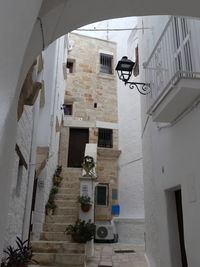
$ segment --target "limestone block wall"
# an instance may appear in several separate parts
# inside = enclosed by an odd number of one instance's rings
[[[112,204],[117,204],[119,200],[112,200],[112,189],[118,189],[118,157],[120,153],[118,149],[118,129],[117,94],[116,77],[114,71],[114,67],[116,64],[116,43],[108,41],[72,33],[68,35],[68,42],[70,46],[68,53],[68,62],[73,63],[72,73],[67,73],[65,97],[65,104],[72,104],[72,115],[64,117],[64,124],[61,130],[60,155],[60,162],[63,166],[67,165],[69,137],[69,130],[74,127],[79,128],[89,128],[89,143],[98,144],[98,129],[101,128],[112,129],[113,147],[111,148],[97,148],[98,153],[96,165],[97,177],[97,182],[107,184],[109,188],[109,198],[107,206],[96,206],[95,211],[95,220],[112,220],[111,209]],[[108,74],[100,72],[100,54],[102,53],[112,56],[112,74]]]
[[[68,61],[73,62],[73,72],[67,74],[67,91],[70,91],[72,98],[68,100],[73,104],[73,116],[81,117],[85,120],[94,121],[96,120],[116,123],[118,119],[117,106],[116,81],[115,74],[106,74],[100,72],[100,53],[104,52],[113,56],[113,68],[115,65],[116,43],[88,37],[77,34],[69,34],[69,39],[72,44],[72,48],[68,54]],[[94,106],[95,102],[97,105],[96,109]]]
[[[120,154],[120,150],[112,150],[104,148],[98,148],[97,151],[97,167],[96,165],[97,178],[96,182],[98,183],[107,184],[109,192],[108,193],[108,205],[106,206],[95,205],[95,220],[98,221],[105,221],[110,220],[114,217],[111,213],[111,208],[113,204],[118,204],[118,199],[114,200],[112,197],[112,192],[113,188],[118,190],[118,158]]]

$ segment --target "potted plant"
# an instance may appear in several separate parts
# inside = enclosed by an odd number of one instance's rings
[[[60,165],[58,165],[56,170],[55,173],[56,176],[60,176],[60,175],[62,171],[62,166]]]
[[[62,166],[57,166],[57,170],[56,168],[53,178],[53,185],[50,192],[48,201],[45,207],[45,214],[48,215],[53,215],[56,208],[57,207],[54,200],[55,198],[55,194],[59,193],[58,192],[58,187],[59,187],[61,182],[63,178],[63,177],[60,176],[62,170]]]
[[[81,243],[85,243],[93,239],[95,234],[95,224],[90,222],[92,221],[90,220],[87,222],[83,220],[78,219],[74,225],[71,224],[66,227],[65,233],[72,236],[72,240],[75,242]]]
[[[58,193],[58,186],[53,185],[51,189],[50,195],[54,195]]]
[[[50,197],[45,207],[45,211],[46,215],[53,215],[55,210],[57,206],[55,203],[54,199]]]
[[[58,176],[54,175],[53,180],[53,185],[58,187],[60,184],[63,178],[60,176]]]
[[[82,211],[87,212],[89,211],[92,204],[91,199],[89,196],[85,196],[83,195],[78,197],[78,201],[81,205],[81,207]]]
[[[61,175],[60,177],[60,175],[62,171],[62,166],[57,166],[57,168],[54,174],[53,179],[53,185],[58,186],[59,186],[63,178]]]
[[[17,243],[17,248],[11,247],[13,246],[8,246],[4,251],[5,254],[7,254],[7,258],[4,258],[1,263],[1,267],[26,267],[31,263],[37,263],[36,261],[31,258],[33,257],[32,248],[29,246],[28,241],[29,240],[23,241],[18,237],[17,236],[16,245]]]

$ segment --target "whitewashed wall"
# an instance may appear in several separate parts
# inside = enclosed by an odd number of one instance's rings
[[[199,153],[200,149],[199,142],[199,135],[200,129],[199,125],[200,109],[199,104],[174,125],[167,128],[162,128],[163,125],[153,122],[151,118],[146,116],[146,105],[144,100],[142,104],[143,132],[144,177],[144,186],[146,225],[146,252],[151,267],[173,267],[182,266],[180,262],[180,251],[178,248],[177,233],[175,221],[176,219],[175,204],[173,200],[173,190],[180,186],[182,190],[182,199],[185,241],[186,251],[188,262],[188,266],[198,267],[200,262],[199,245],[200,231],[199,233],[200,215],[199,211],[200,203],[199,164]],[[152,28],[152,32],[147,32],[139,36],[140,40],[140,46],[141,64],[147,60],[169,17],[160,16],[158,17],[148,17],[139,19],[139,23],[142,24],[142,19],[144,25]],[[146,78],[141,75],[141,80]]]
[[[24,218],[25,212],[26,199],[28,186],[29,172],[29,165],[31,146],[32,135],[33,123],[32,124],[33,116],[33,107],[26,106],[22,115],[18,123],[18,126],[16,142],[19,147],[22,154],[27,163],[28,169],[26,169],[23,165],[22,169],[22,173],[18,174],[19,157],[16,152],[14,152],[15,162],[12,172],[12,184],[10,194],[9,204],[8,221],[5,239],[4,240],[4,247],[15,243],[16,235],[22,238]]]
[[[23,114],[18,123],[16,142],[27,164],[28,168],[22,167],[22,176],[18,175],[19,157],[16,152],[14,153],[15,163],[12,172],[12,181],[10,193],[8,219],[6,234],[4,238],[4,248],[10,245],[15,245],[16,235],[25,240],[28,238],[30,219],[30,213],[31,209],[33,185],[36,166],[36,152],[37,146],[49,146],[49,159],[45,168],[40,175],[39,179],[44,180],[44,187],[38,187],[38,192],[36,201],[38,212],[34,218],[35,226],[34,224],[34,229],[37,233],[39,238],[44,215],[44,208],[47,201],[53,174],[57,166],[58,159],[59,137],[59,132],[56,132],[56,116],[61,125],[62,113],[61,106],[63,103],[64,93],[63,65],[65,52],[64,49],[64,37],[50,46],[44,53],[44,72],[37,77],[34,77],[40,80],[44,79],[46,84],[45,88],[46,100],[44,108],[40,108],[40,95],[37,99],[33,107],[29,106],[25,106]]]
[[[39,114],[39,118],[37,138],[37,145],[40,147],[49,147],[49,151],[47,163],[45,167],[40,174],[38,178],[39,182],[37,188],[35,208],[33,219],[33,229],[34,239],[39,239],[40,233],[42,229],[42,225],[44,220],[45,210],[45,206],[47,202],[50,190],[52,183],[52,178],[57,166],[58,162],[59,139],[60,133],[56,131],[56,116],[61,126],[62,115],[63,113],[61,107],[64,102],[64,90],[65,88],[63,72],[63,64],[66,60],[65,56],[64,37],[61,37],[49,46],[44,52],[44,71],[43,76],[45,87],[45,105],[40,109]]]

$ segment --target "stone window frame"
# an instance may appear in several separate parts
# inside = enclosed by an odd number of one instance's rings
[[[110,51],[102,50],[100,49],[98,52],[98,71],[97,71],[99,74],[100,75],[108,77],[112,77],[113,79],[114,75],[114,53]],[[100,63],[101,55],[105,55],[106,57],[106,55],[113,58],[112,59],[111,73],[103,72],[101,72],[101,65]]]
[[[100,128],[99,126],[98,131],[98,148],[113,148],[113,129],[104,128]],[[100,142],[103,140],[100,141],[100,133],[102,137],[102,140],[104,136],[105,137],[104,142]],[[110,134],[110,139],[106,138],[106,135],[108,138]],[[107,142],[107,146],[106,144]]]
[[[75,61],[76,63],[75,59],[69,58],[67,58],[66,67],[66,71],[67,75],[70,74],[71,74],[75,73],[76,69],[76,68],[75,64],[76,66]],[[73,65],[72,68],[72,72],[68,72],[67,69],[68,71],[67,64],[70,63]]]
[[[107,183],[98,183],[98,185],[96,185],[95,190],[95,206],[99,206],[108,207],[109,205],[109,184]],[[97,188],[99,187],[105,187],[106,189],[106,198],[105,202],[107,203],[104,204],[98,204],[97,201]]]
[[[64,116],[73,116],[73,103],[64,103],[63,109],[64,113]],[[65,107],[66,109],[68,105],[68,108],[70,105],[71,109],[71,114],[65,114]]]

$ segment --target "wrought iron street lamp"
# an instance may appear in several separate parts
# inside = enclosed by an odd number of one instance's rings
[[[149,93],[151,89],[150,88],[150,84],[146,83],[138,82],[129,82],[129,80],[132,74],[133,68],[135,64],[136,63],[132,61],[125,56],[122,57],[122,58],[118,63],[115,70],[117,71],[120,80],[122,80],[125,84],[125,85],[129,84],[129,88],[132,89],[135,87],[136,87],[140,94],[145,95]]]

